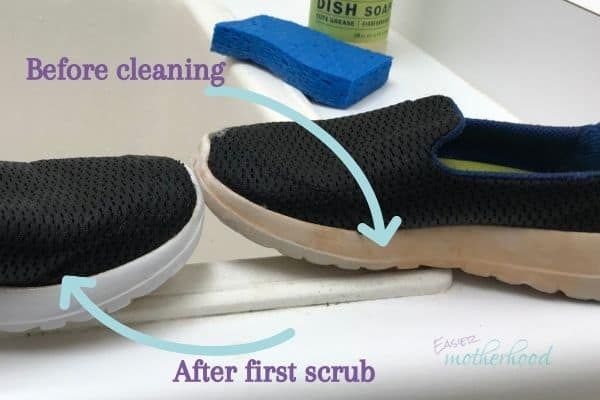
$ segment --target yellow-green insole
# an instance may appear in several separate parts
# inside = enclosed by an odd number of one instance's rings
[[[478,162],[465,160],[461,160],[446,158],[440,158],[440,162],[449,168],[462,171],[479,172],[507,173],[527,173],[528,171],[523,170],[504,166],[500,165]]]

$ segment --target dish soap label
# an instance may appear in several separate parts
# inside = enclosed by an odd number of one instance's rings
[[[356,43],[366,44],[385,41],[388,34],[393,0],[359,0],[355,1],[349,0],[311,0],[310,18],[309,26],[314,29],[345,41]]]

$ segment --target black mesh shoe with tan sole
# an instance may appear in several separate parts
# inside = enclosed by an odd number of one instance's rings
[[[414,268],[419,266],[456,267],[477,275],[492,276],[513,284],[527,284],[545,292],[562,291],[571,297],[600,300],[600,125],[563,128],[469,119],[465,119],[453,101],[444,96],[433,96],[358,115],[316,122],[345,148],[365,173],[377,196],[386,222],[399,215],[404,223],[386,247],[381,247],[357,232],[359,223],[371,223],[371,215],[366,201],[353,176],[327,147],[299,125],[291,122],[269,123],[227,129],[204,138],[195,168],[208,205],[222,221],[256,242],[279,250],[284,254],[321,264],[331,264],[346,268]]]
[[[198,242],[203,214],[203,202],[194,176],[183,164],[168,158],[141,156],[49,160],[28,163],[0,162],[0,331],[24,331],[34,328],[51,329],[63,326],[66,322],[90,319],[89,315],[77,304],[71,304],[70,310],[62,311],[59,307],[61,280],[66,276],[93,277],[96,281],[96,287],[85,292],[98,306],[111,312],[123,307],[133,298],[141,296],[156,288],[182,267]]]

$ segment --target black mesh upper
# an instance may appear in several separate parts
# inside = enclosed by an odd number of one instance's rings
[[[123,157],[51,160],[28,163],[0,162],[0,286],[40,286],[60,283],[63,275],[91,276],[129,262],[157,248],[178,233],[190,219],[196,204],[196,192],[186,168],[178,162],[167,158],[135,156]]]
[[[433,155],[435,145],[455,129],[460,129],[463,117],[451,99],[439,95],[354,116],[317,122],[343,145],[361,167],[370,181],[380,202],[386,221],[396,214],[403,218],[403,229],[455,225],[499,225],[573,231],[600,232],[600,178],[591,176],[544,178],[464,174],[441,167]],[[365,199],[356,182],[343,165],[329,149],[296,123],[281,122],[232,128],[212,138],[209,167],[216,178],[237,193],[257,204],[285,215],[313,223],[347,229],[355,229],[360,222],[371,223],[371,216]]]

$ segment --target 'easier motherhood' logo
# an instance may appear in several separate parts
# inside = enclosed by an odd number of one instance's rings
[[[484,340],[474,335],[458,338],[437,337],[433,342],[434,353],[439,356],[443,364],[450,367],[454,366],[461,367],[465,366],[484,367],[545,367],[551,365],[552,359],[553,346],[540,349],[531,348],[528,339],[519,339],[505,342],[496,338]]]

